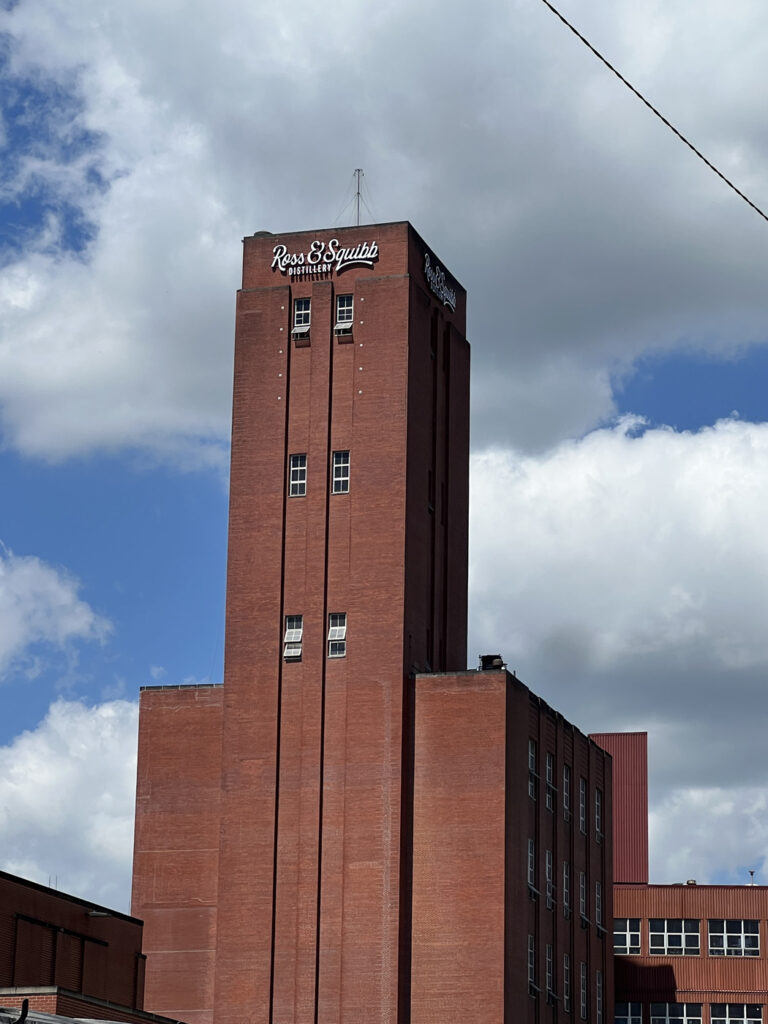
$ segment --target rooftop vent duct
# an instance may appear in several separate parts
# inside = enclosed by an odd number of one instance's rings
[[[493,670],[501,670],[507,667],[500,654],[488,654],[480,656],[480,670],[484,671]]]

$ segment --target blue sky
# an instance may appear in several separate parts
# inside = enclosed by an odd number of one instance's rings
[[[501,650],[522,679],[586,731],[647,728],[650,738],[654,878],[738,879],[745,865],[768,871],[767,772],[760,757],[768,651],[762,611],[768,598],[768,549],[763,522],[768,493],[768,293],[765,288],[768,227],[624,90],[540,3],[391,3],[375,8],[343,0],[330,9],[301,0],[287,8],[225,0],[217,9],[164,3],[106,7],[96,0],[21,0],[0,6],[0,634],[0,828],[6,839],[1,866],[125,908],[128,899],[137,695],[140,685],[222,679],[232,323],[243,236],[259,229],[294,230],[349,222],[352,169],[364,167],[366,210],[377,221],[410,219],[468,290],[473,363],[470,663],[485,649]],[[767,206],[763,10],[756,0],[672,0],[662,7],[563,0],[563,12],[761,206]]]

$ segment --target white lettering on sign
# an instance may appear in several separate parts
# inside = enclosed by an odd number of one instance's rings
[[[424,272],[430,287],[434,294],[446,305],[454,312],[456,311],[456,292],[447,283],[445,273],[442,267],[438,264],[432,265],[429,253],[425,253],[425,261]]]
[[[354,265],[372,267],[379,257],[379,249],[376,241],[362,242],[354,246],[343,247],[338,239],[334,238],[329,241],[314,240],[306,252],[289,252],[286,245],[281,243],[274,247],[271,268],[289,276],[301,276],[315,274],[331,273],[335,270],[337,274]]]

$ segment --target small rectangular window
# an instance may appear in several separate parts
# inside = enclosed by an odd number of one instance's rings
[[[617,1002],[615,1005],[615,1012],[614,1014],[615,1024],[642,1024],[642,1004],[638,1002]]]
[[[332,493],[337,494],[348,493],[350,488],[350,454],[349,450],[333,452],[332,476]]]
[[[692,1003],[652,1003],[650,1005],[650,1024],[702,1024],[702,1004]],[[715,1003],[712,1008],[712,1021],[717,1021],[714,1012]],[[734,1019],[744,1024],[744,1017],[738,1016]]]
[[[587,834],[587,783],[585,778],[581,777],[579,781],[579,824],[580,830],[583,834]]]
[[[565,821],[570,821],[571,817],[571,772],[570,765],[563,765],[563,787],[562,796],[563,816]]]
[[[307,454],[294,454],[290,456],[289,465],[289,497],[306,496],[307,480]]]
[[[587,966],[585,962],[580,962],[580,1016],[582,1020],[587,1020],[588,1014],[588,997],[587,974]]]
[[[567,861],[563,861],[563,903],[564,917],[570,917],[571,907],[570,869],[570,863]]]
[[[553,854],[551,850],[546,850],[545,855],[546,893],[546,903],[547,909],[551,910],[555,907],[556,893],[554,879],[554,867]]]
[[[563,1009],[566,1013],[570,1013],[571,1005],[571,984],[570,955],[564,952],[563,957]]]
[[[292,337],[303,337],[309,333],[310,325],[310,298],[296,298],[294,301],[294,315]]]
[[[649,919],[649,953],[653,955],[663,955],[676,956],[687,955],[696,956],[700,955],[700,924],[698,919]]]
[[[554,812],[555,806],[555,794],[556,792],[554,784],[554,754],[547,752],[546,757],[546,797],[545,802],[547,810]]]
[[[285,615],[284,650],[284,658],[287,660],[300,660],[302,653],[303,623],[303,616],[299,615]]]
[[[596,1016],[595,1018],[596,1024],[603,1024],[603,978],[601,970],[596,970],[596,989],[595,993],[596,1009]]]
[[[585,872],[580,871],[579,876],[579,888],[580,914],[581,918],[585,920],[587,919],[587,885]]]
[[[598,843],[602,842],[603,838],[602,807],[602,790],[596,787],[595,794],[595,826],[596,838]]]
[[[640,946],[640,918],[614,918],[614,954],[621,955],[639,955],[641,951]]]
[[[353,320],[353,295],[337,295],[336,300],[336,320],[334,330],[336,335],[350,334],[352,332]]]
[[[532,890],[531,894],[534,898],[537,893],[536,886],[536,869],[535,840],[529,837],[528,842],[527,865],[527,878],[529,890]]]
[[[555,993],[554,982],[553,949],[551,944],[547,944],[545,953],[546,989],[547,996],[550,997]]]
[[[711,919],[709,923],[709,956],[759,956],[759,922],[755,920],[727,919]]]
[[[528,938],[528,976],[529,994],[535,998],[538,992],[538,988],[536,984],[536,968],[535,945],[535,937],[529,933]]]
[[[528,751],[528,791],[531,799],[536,800],[537,794],[537,784],[538,780],[537,769],[537,744],[535,740],[529,738]]]
[[[328,658],[338,658],[346,656],[346,613],[330,613],[329,618],[328,645]]]
[[[595,884],[595,922],[597,926],[602,927],[603,920],[602,911],[602,891],[601,882],[597,881]]]
[[[725,1004],[714,1003],[710,1004],[710,1018],[711,1024],[760,1024],[763,1019],[762,1008],[761,1004],[747,1004],[729,1003]]]

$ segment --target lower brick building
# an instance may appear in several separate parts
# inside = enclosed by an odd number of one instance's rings
[[[593,735],[594,739],[613,755],[615,787],[614,792],[614,931],[616,1024],[761,1024],[768,1019],[768,887],[753,885],[699,885],[693,879],[673,884],[648,884],[647,737],[645,733]]]
[[[168,1024],[168,1019],[143,1010],[145,957],[142,951],[142,922],[129,916],[4,872],[0,871],[0,1006],[18,1017],[23,1000],[27,999],[31,1011],[73,1018],[131,1022],[135,1024]]]

